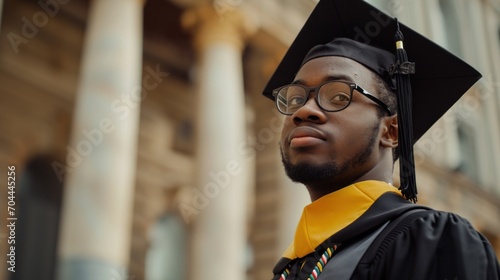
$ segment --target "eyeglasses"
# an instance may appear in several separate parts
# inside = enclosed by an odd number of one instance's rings
[[[287,115],[291,115],[297,111],[300,108],[305,105],[309,98],[311,91],[316,92],[316,102],[322,110],[329,112],[335,112],[340,111],[348,107],[352,100],[353,91],[355,90],[371,100],[381,107],[391,115],[393,115],[386,104],[356,84],[340,81],[327,81],[313,88],[298,84],[291,84],[283,86],[274,90],[273,95],[276,101],[276,106],[281,113]]]

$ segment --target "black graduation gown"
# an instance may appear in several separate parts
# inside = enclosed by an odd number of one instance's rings
[[[433,210],[429,208],[409,203],[399,196],[392,193],[386,193],[379,198],[363,215],[351,224],[329,238],[316,248],[315,252],[301,259],[291,260],[283,257],[276,265],[273,271],[275,275],[274,279],[279,279],[283,270],[288,267],[291,271],[286,280],[307,279],[325,248],[337,245],[338,249],[325,267],[325,275],[320,274],[317,280],[345,280],[343,279],[332,279],[327,276],[326,270],[335,260],[335,255],[342,250],[349,250],[349,245],[370,234],[389,221],[394,220],[408,211],[417,212],[388,225],[370,245],[357,264],[350,279],[419,280],[439,279],[444,280],[483,280],[491,280],[500,279],[500,266],[493,250],[488,241],[470,225],[468,221],[455,214]]]

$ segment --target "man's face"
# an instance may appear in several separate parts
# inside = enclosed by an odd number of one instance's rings
[[[380,119],[377,105],[359,93],[353,92],[351,105],[339,112],[325,112],[321,110],[315,100],[316,93],[312,92],[307,103],[292,115],[286,117],[284,121],[280,145],[284,166],[289,177],[293,180],[307,185],[322,184],[346,185],[355,181],[372,169],[377,163],[380,157],[379,142]],[[313,87],[328,80],[336,80],[356,83],[377,97],[377,90],[373,82],[373,73],[362,65],[352,60],[341,57],[320,57],[307,62],[296,75],[295,82],[306,86]]]

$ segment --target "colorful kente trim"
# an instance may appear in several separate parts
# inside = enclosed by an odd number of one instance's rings
[[[337,249],[337,245],[334,245],[334,247],[327,248],[327,249],[322,255],[318,261],[312,272],[307,279],[310,280],[317,280],[317,279],[322,272],[324,268],[328,262],[331,258],[333,254]],[[280,280],[286,280],[290,272],[290,268],[285,268],[279,279]]]
[[[278,279],[281,280],[285,280],[288,276],[290,272],[290,269],[289,268],[285,268],[285,269],[281,275],[282,276]]]

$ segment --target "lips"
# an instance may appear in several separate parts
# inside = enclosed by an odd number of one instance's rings
[[[288,136],[288,140],[291,148],[298,148],[312,146],[323,143],[326,139],[324,133],[317,129],[311,127],[307,127],[298,127],[293,130]]]

